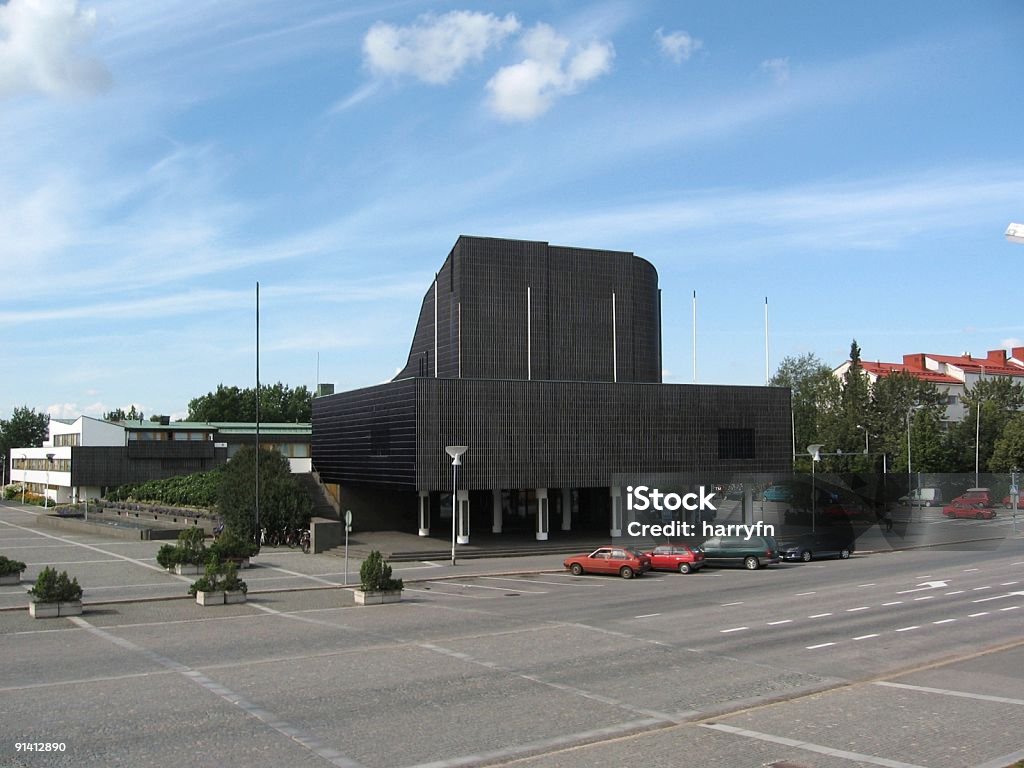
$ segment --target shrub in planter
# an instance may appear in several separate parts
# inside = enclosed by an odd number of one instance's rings
[[[392,568],[387,565],[379,551],[374,550],[370,552],[360,567],[360,589],[354,592],[356,603],[362,605],[399,601],[403,585],[402,580],[392,578]]]
[[[229,593],[244,595],[248,592],[246,583],[237,576],[237,566],[234,562],[223,564],[215,557],[207,561],[205,575],[192,584],[189,589],[189,594],[195,596],[201,604],[211,604],[208,596],[212,594],[221,596],[211,602],[218,604],[225,603],[224,594]],[[245,601],[243,596],[238,602]]]
[[[244,538],[232,529],[227,527],[208,549],[209,557],[215,557],[222,562],[231,561],[239,562],[245,561],[259,553],[259,545]]]
[[[52,617],[64,615],[77,615],[82,613],[81,599],[82,590],[78,583],[77,578],[71,579],[65,570],[58,574],[52,567],[45,567],[38,576],[34,586],[29,592],[31,597],[30,612],[33,617]]]
[[[205,564],[208,559],[209,555],[204,543],[205,533],[201,528],[194,527],[183,530],[179,534],[176,545],[165,544],[160,547],[157,554],[157,561],[164,569],[181,572],[183,566],[200,566]]]
[[[167,570],[173,570],[175,566],[182,562],[181,557],[183,553],[182,549],[176,545],[168,544],[163,544],[159,549],[157,553],[156,559],[159,565]]]
[[[26,564],[16,560],[9,559],[4,556],[0,556],[0,576],[8,576],[14,574],[19,574],[26,569]]]

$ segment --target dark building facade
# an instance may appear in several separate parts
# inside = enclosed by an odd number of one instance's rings
[[[565,531],[583,527],[620,535],[624,519],[622,488],[634,478],[674,476],[681,483],[726,483],[738,477],[785,473],[791,469],[790,393],[782,388],[661,384],[660,292],[655,267],[630,253],[557,247],[545,243],[460,237],[424,298],[407,365],[391,383],[318,398],[313,403],[313,463],[324,481],[340,485],[343,507],[354,508],[366,527],[417,528],[422,535],[451,529],[452,462],[444,447],[467,445],[458,477],[460,541],[482,526],[494,532],[523,527],[546,539],[552,524]]]

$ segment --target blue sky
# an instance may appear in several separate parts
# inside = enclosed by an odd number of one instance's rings
[[[137,405],[147,414],[185,415],[188,401],[223,384],[251,387],[255,379],[254,284],[261,285],[261,379],[313,387],[317,376],[343,390],[389,380],[405,362],[422,295],[459,234],[543,240],[556,244],[633,251],[658,267],[663,295],[665,381],[693,381],[692,294],[697,291],[697,381],[759,385],[765,378],[764,303],[768,297],[771,369],[785,356],[813,352],[830,365],[842,363],[855,337],[866,359],[895,360],[910,352],[979,353],[1024,340],[1023,248],[1001,237],[1009,221],[1024,221],[1024,9],[1020,2],[543,2],[111,1],[7,0],[0,16],[0,416],[23,404],[62,417]]]

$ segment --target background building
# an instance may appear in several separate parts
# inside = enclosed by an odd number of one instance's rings
[[[323,481],[341,486],[341,505],[357,514],[361,527],[417,530],[423,535],[451,530],[452,465],[444,446],[468,445],[458,477],[459,540],[468,541],[471,530],[531,530],[542,540],[551,530],[602,529],[617,537],[625,527],[623,485],[651,473],[673,476],[680,485],[730,483],[740,477],[791,472],[790,390],[778,388],[661,384],[660,294],[655,267],[630,253],[559,247],[545,243],[460,236],[424,297],[407,364],[393,382],[313,400],[313,462]]]
[[[11,449],[10,483],[25,483],[28,491],[46,496],[55,504],[102,497],[108,488],[211,470],[226,463],[242,445],[255,445],[256,424],[249,423],[171,422],[166,418],[159,422],[143,421],[110,422],[82,415],[76,420],[50,419],[49,436],[42,447]],[[311,424],[266,424],[260,423],[260,443],[263,448],[277,448],[288,458],[293,472],[308,473],[311,469],[310,447]]]

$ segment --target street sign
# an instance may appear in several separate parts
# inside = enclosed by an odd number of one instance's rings
[[[350,527],[352,523],[353,516],[351,510],[346,510],[345,515],[345,521],[346,525]]]

